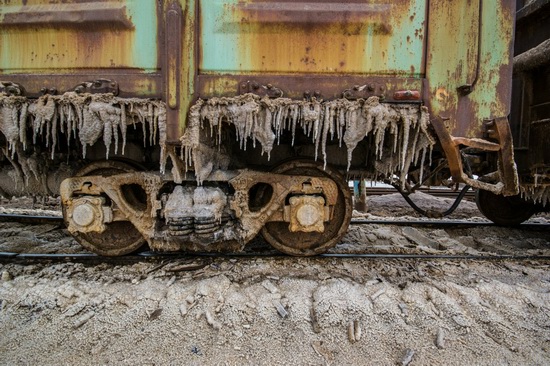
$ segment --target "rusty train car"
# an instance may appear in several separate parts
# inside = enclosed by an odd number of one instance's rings
[[[517,0],[517,10],[514,52],[514,71],[510,120],[521,192],[521,196],[506,198],[501,197],[485,207],[483,213],[494,221],[505,224],[519,222],[528,218],[536,211],[549,211],[548,200],[550,181],[550,149],[548,143],[550,136],[550,69],[550,29],[547,25],[550,20],[550,0]],[[478,199],[484,200],[483,194],[478,194]],[[501,212],[494,218],[492,212]]]
[[[280,251],[294,255],[313,255],[327,251],[347,232],[353,207],[346,178],[358,176],[390,182],[406,192],[420,185],[465,184],[478,190],[478,204],[495,222],[505,218],[492,208],[516,200],[524,181],[518,180],[509,117],[511,103],[515,0],[490,1],[478,0],[349,0],[340,2],[323,0],[0,0],[0,129],[2,140],[0,187],[2,195],[60,194],[68,231],[86,248],[101,255],[123,255],[147,244],[155,251],[197,250],[202,251],[238,250],[259,234]],[[548,201],[547,181],[525,182],[521,204],[534,207],[528,200]]]

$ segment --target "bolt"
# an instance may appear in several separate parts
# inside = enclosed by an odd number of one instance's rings
[[[318,90],[317,90],[314,92],[314,96],[317,98],[319,98],[321,96],[321,92]]]
[[[12,86],[8,86],[6,89],[7,94],[10,95],[18,96],[21,94],[21,90],[20,92],[19,88]]]
[[[370,84],[367,86],[367,90],[371,92],[375,90],[375,86],[374,84]]]

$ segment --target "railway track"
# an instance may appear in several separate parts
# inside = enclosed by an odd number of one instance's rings
[[[449,188],[418,188],[417,191],[437,197],[450,198],[454,199],[460,194],[460,190],[453,190]],[[370,196],[378,196],[399,193],[395,188],[391,187],[367,187],[366,192],[367,197]],[[475,192],[473,189],[469,189],[464,195],[464,199],[475,201]],[[351,191],[353,192],[353,188]]]
[[[445,227],[461,227],[484,226],[499,226],[491,222],[485,221],[476,222],[465,220],[428,219],[407,220],[401,219],[387,219],[382,220],[376,219],[358,219],[351,220],[351,225],[367,225],[371,224],[384,225],[409,226]],[[0,214],[0,222],[16,222],[35,225],[40,224],[51,224],[64,225],[63,217],[57,216],[25,215],[19,214]],[[539,223],[525,222],[516,227],[523,229],[536,228],[534,229],[546,228],[550,228],[550,224],[544,223]]]
[[[269,250],[267,251],[232,253],[228,254],[220,253],[159,253],[146,251],[131,255],[116,257],[104,257],[89,253],[63,254],[44,254],[0,252],[0,262],[23,263],[50,262],[70,262],[93,263],[133,263],[145,261],[174,261],[194,259],[211,259],[224,258],[228,259],[247,258],[256,258],[273,259],[288,258],[289,255]],[[356,254],[344,253],[327,253],[316,256],[316,258],[327,259],[356,259],[387,260],[432,260],[471,261],[550,261],[550,256],[491,255],[467,255],[445,254],[415,254],[371,253]]]
[[[4,252],[0,252],[0,262],[21,263],[52,262],[77,262],[94,264],[99,263],[127,264],[143,261],[176,261],[192,259],[221,258],[284,258],[288,256],[277,251],[267,245],[258,249],[247,249],[246,251],[228,254],[224,253],[188,253],[184,252],[168,253],[146,251],[120,257],[104,257],[89,253],[61,254],[47,254]],[[316,258],[339,259],[360,258],[374,260],[382,259],[427,260],[442,260],[461,261],[465,260],[488,261],[500,261],[509,260],[518,261],[539,260],[546,261],[550,260],[550,256],[517,255],[503,254],[481,254],[477,255],[461,254],[445,254],[444,252],[435,254],[387,253],[337,253],[338,246],[332,252],[320,255]],[[493,227],[498,226],[490,222],[477,222],[462,220],[427,219],[409,220],[387,220],[353,219],[350,225],[382,225],[428,227],[433,228],[456,228]],[[0,222],[17,222],[30,225],[52,224],[64,227],[63,218],[58,216],[25,215],[17,214],[0,214]],[[533,223],[529,222],[518,225],[517,230],[532,230],[546,232],[550,228],[550,224],[544,223]]]

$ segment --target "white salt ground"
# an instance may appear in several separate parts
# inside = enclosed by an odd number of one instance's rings
[[[0,364],[81,365],[386,365],[482,364],[543,365],[550,363],[550,262],[542,260],[518,261],[387,260],[282,257],[274,259],[193,259],[162,263],[148,262],[126,265],[87,265],[72,263],[23,265],[0,263]],[[524,231],[495,227],[445,229],[417,227],[372,225],[353,226],[337,248],[338,252],[496,254],[550,254],[550,235],[536,231]],[[36,238],[47,252],[77,252],[81,249],[61,231],[50,225],[25,226],[17,224],[0,224],[0,250],[41,251],[36,246]],[[373,214],[376,209],[388,216],[414,215],[393,197],[387,197],[386,204],[373,202],[382,198],[372,197],[366,217],[384,219]],[[447,206],[441,198],[420,203]],[[482,217],[473,211],[458,211],[458,215]]]

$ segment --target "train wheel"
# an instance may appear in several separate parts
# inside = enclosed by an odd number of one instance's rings
[[[130,221],[117,221],[106,224],[106,230],[101,233],[90,232],[88,233],[73,233],[74,238],[84,247],[92,252],[104,256],[118,256],[127,254],[135,251],[145,244],[145,240],[141,234]],[[94,162],[77,172],[76,176],[83,176],[100,175],[105,176],[136,171],[136,167],[124,162],[112,160],[108,161]]]
[[[483,215],[493,222],[499,225],[505,225],[509,226],[514,225],[518,225],[527,220],[536,212],[535,205],[522,199],[520,195],[506,197],[501,195],[497,195],[491,192],[484,190],[477,190],[476,195],[476,202],[477,206]]]
[[[339,189],[337,203],[334,209],[333,217],[329,222],[325,224],[325,229],[323,233],[315,232],[290,232],[288,222],[269,222],[263,227],[261,232],[266,241],[280,251],[291,255],[302,256],[309,256],[323,253],[335,246],[347,231],[352,215],[352,198],[347,183],[340,173],[328,167],[324,170],[322,165],[311,161],[299,160],[294,160],[283,164],[274,169],[273,173],[292,175],[302,175],[324,177],[331,178],[337,185]]]

